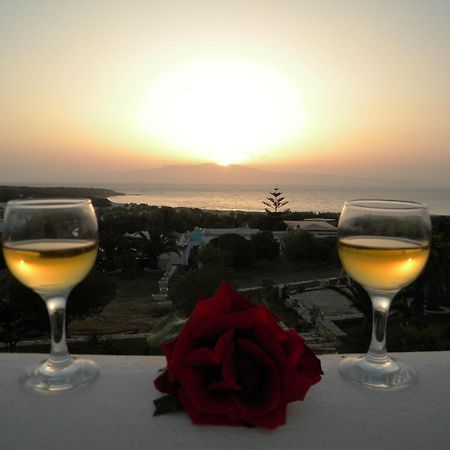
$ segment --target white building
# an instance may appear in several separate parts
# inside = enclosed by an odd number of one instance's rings
[[[159,256],[159,267],[165,267],[168,265],[179,265],[188,266],[190,256],[193,249],[207,244],[214,239],[227,234],[236,234],[250,240],[252,236],[260,232],[260,229],[244,227],[232,228],[196,228],[192,231],[181,234],[177,242],[180,247],[180,253],[172,252],[163,254]],[[306,220],[302,221],[286,221],[289,230],[302,230],[310,232],[315,238],[336,237],[337,233],[337,228],[326,220]],[[273,231],[273,237],[281,246],[283,237],[286,231]]]
[[[297,230],[306,231],[312,234],[316,238],[322,238],[331,237],[336,238],[337,234],[337,228],[326,220],[307,219],[300,221],[285,221],[289,231],[290,230]]]

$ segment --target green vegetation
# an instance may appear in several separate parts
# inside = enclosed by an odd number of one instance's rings
[[[447,349],[448,347],[450,334],[448,326],[429,325],[427,326],[417,327],[412,325],[402,324],[400,327],[401,331],[400,344],[401,351],[431,351],[442,350],[446,348],[444,341],[447,341]]]
[[[336,239],[324,238],[318,239],[314,238],[311,234],[305,231],[288,231],[284,237],[283,242],[285,255],[289,261],[295,261],[303,263],[315,264],[335,262],[336,260]]]
[[[267,215],[259,214],[254,216],[249,223],[249,227],[259,229],[265,231],[286,231],[286,225],[283,219],[274,215]]]
[[[433,236],[430,257],[423,272],[416,281],[399,292],[392,303],[391,310],[393,315],[388,322],[388,351],[429,351],[450,349],[450,326],[448,322],[448,315],[443,307],[450,308],[450,246],[450,216],[433,216],[432,221]],[[370,336],[371,329],[370,324],[372,316],[370,299],[364,289],[353,282],[350,289],[337,289],[349,298],[360,311],[364,313],[367,319],[358,333],[366,337],[360,341],[365,344],[360,348],[352,348],[351,351],[363,351],[367,350],[366,342]]]
[[[295,328],[298,330],[304,329],[303,320],[296,315],[292,314],[292,311],[285,305],[284,301],[286,298],[286,288],[279,289],[278,287],[273,285],[273,281],[270,279],[265,279],[262,283],[262,288],[249,292],[248,296],[253,302],[265,305],[289,328]]]
[[[280,253],[280,247],[278,243],[274,238],[272,233],[268,231],[262,231],[252,236],[250,241],[252,245],[253,253],[255,260],[265,260],[270,261],[274,260],[279,257]]]
[[[47,333],[49,329],[49,319],[44,303],[38,294],[23,285],[13,278],[7,271],[0,273],[0,341],[6,342],[10,350],[14,349],[18,341]],[[115,286],[113,282],[102,273],[94,270],[85,280],[75,287],[69,297],[66,318],[66,325],[75,319],[81,319],[101,311],[114,295]]]
[[[290,208],[281,209],[289,203],[289,201],[285,200],[285,197],[283,197],[283,194],[278,187],[275,187],[268,197],[266,199],[268,200],[261,202],[266,206],[265,210],[269,215],[281,217],[285,215],[290,212]]]
[[[230,266],[237,269],[250,266],[254,260],[254,255],[252,243],[240,235],[234,234],[225,234],[210,241],[206,246],[212,246],[222,251],[228,252],[231,258]]]
[[[233,259],[231,251],[223,249],[218,246],[214,245],[204,245],[199,249],[198,254],[198,259],[200,263],[204,266],[217,268],[230,267],[232,264]]]
[[[122,194],[112,190],[100,188],[72,187],[40,187],[18,186],[0,186],[0,202],[6,202],[13,199],[64,198],[91,198],[94,205],[100,207],[110,206],[111,204],[107,198],[108,197]]]
[[[207,298],[213,295],[220,285],[221,281],[230,281],[232,273],[229,269],[223,268],[204,267],[206,268],[195,269],[191,270],[184,274],[173,279],[169,285],[169,300],[171,300],[176,310],[184,317],[188,317],[192,312],[197,302],[201,299]]]
[[[201,248],[191,259],[189,267],[172,278],[169,285],[169,296],[179,316],[188,317],[199,298],[211,296],[224,279],[237,288],[264,285],[260,293],[252,293],[250,297],[265,303],[290,326],[299,325],[283,307],[278,288],[271,285],[306,279],[336,276],[339,270],[335,239],[316,239],[304,231],[287,232],[282,244],[282,252],[270,229],[285,229],[284,221],[272,214],[239,212],[223,214],[195,209],[133,205],[97,208],[100,233],[100,249],[95,272],[75,289],[68,304],[68,319],[79,332],[89,333],[93,351],[110,352],[127,351],[124,344],[108,338],[110,334],[134,329],[148,331],[155,327],[157,320],[175,312],[173,308],[153,301],[151,295],[158,292],[158,282],[163,272],[146,270],[155,267],[158,256],[166,251],[177,251],[176,236],[180,233],[199,228],[231,228],[264,224],[260,229],[265,229],[248,240],[231,233],[220,236]],[[388,332],[390,351],[450,348],[448,328],[438,322],[445,317],[426,313],[431,310],[442,314],[442,307],[450,307],[450,217],[433,217],[433,243],[428,265],[419,279],[400,293],[393,304],[395,333]],[[48,320],[43,301],[1,270],[0,275],[0,341],[7,341],[12,349],[19,340],[49,332]],[[371,306],[363,289],[355,285],[345,293],[368,318],[365,330],[370,330]],[[284,220],[301,220],[312,217],[337,218],[335,213],[290,212],[285,214]],[[0,256],[0,270],[5,265]],[[264,284],[264,279],[273,280]]]

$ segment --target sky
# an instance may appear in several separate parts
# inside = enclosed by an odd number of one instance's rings
[[[78,175],[151,168],[165,165],[206,163],[241,164],[261,169],[426,180],[430,183],[445,183],[450,177],[450,0],[351,1],[253,0],[78,1],[58,0],[0,0],[0,183],[73,179]]]

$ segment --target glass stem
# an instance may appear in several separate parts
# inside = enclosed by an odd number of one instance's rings
[[[390,360],[386,350],[386,329],[390,305],[396,292],[390,293],[380,295],[376,293],[370,293],[372,304],[373,314],[372,335],[370,347],[366,356],[367,360],[376,364],[384,364]]]
[[[65,317],[67,298],[66,294],[59,296],[44,297],[50,319],[51,331],[51,351],[48,359],[48,363],[55,368],[61,368],[66,366],[72,362],[72,359],[68,351],[66,343],[65,326]]]

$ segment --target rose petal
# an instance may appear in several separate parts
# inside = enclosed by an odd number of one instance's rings
[[[262,326],[279,341],[283,341],[285,332],[278,324],[279,318],[272,313],[265,305],[260,305],[256,307],[251,311],[254,320],[258,325]]]
[[[248,393],[256,388],[261,383],[261,378],[265,373],[260,364],[256,363],[248,357],[244,356],[244,357],[237,358],[236,365],[236,369],[237,379],[238,385],[242,387],[244,391]]]
[[[274,366],[273,360],[271,359],[269,355],[256,344],[254,342],[247,339],[240,339],[237,344],[239,349],[247,356],[253,360],[265,366],[273,368]]]
[[[304,354],[304,347],[305,347],[303,338],[294,330],[292,329],[285,332],[285,339],[282,345],[287,355],[287,366],[290,368],[296,368]]]
[[[299,400],[303,401],[309,388],[321,380],[320,374],[315,377],[292,371],[290,371],[284,375],[283,385],[285,394],[285,398],[287,403]]]
[[[230,346],[228,353],[223,362],[222,368],[222,372],[223,380],[230,390],[239,390],[242,388],[238,384],[236,378],[235,355],[235,351],[234,346]]]
[[[167,360],[171,359],[170,358],[177,341],[177,338],[179,337],[175,337],[175,338],[167,342],[162,344],[161,347]]]
[[[197,319],[202,319],[214,313],[219,313],[240,312],[255,307],[255,305],[249,300],[240,294],[223,281],[219,288],[213,296],[209,299],[198,301],[195,306],[192,316],[197,316]]]
[[[258,323],[253,329],[252,334],[254,339],[260,347],[264,348],[265,351],[271,355],[280,367],[284,367],[287,362],[286,354],[283,348],[270,332],[265,328]]]
[[[290,363],[283,374],[282,385],[285,392],[287,402],[298,400],[303,400],[310,387],[320,381],[322,372],[320,361],[309,348],[302,343],[301,347],[302,355],[296,366]],[[294,349],[292,354],[297,354],[299,349]],[[297,356],[293,356],[292,362],[297,361]]]
[[[232,307],[232,311],[242,311],[256,307],[255,304],[232,288],[229,284],[223,282],[219,289],[219,292],[221,289],[221,294],[231,299]]]
[[[215,346],[214,351],[214,352],[216,356],[219,361],[223,361],[223,360],[227,354],[234,337],[234,330],[235,329],[231,328],[223,334],[222,335],[218,340]]]
[[[229,415],[235,407],[235,406],[228,396],[219,395],[216,393],[208,391],[205,376],[205,370],[190,368],[192,367],[186,367],[182,375],[180,383],[195,410],[199,412],[211,414],[222,414]]]
[[[196,349],[191,353],[189,355],[186,359],[186,363],[190,365],[190,366],[199,367],[209,366],[216,365],[219,363],[218,359],[215,354],[211,349],[204,347]]]
[[[178,397],[183,406],[185,410],[188,414],[191,420],[195,424],[220,425],[229,425],[234,426],[241,425],[241,421],[233,418],[225,414],[213,413],[205,413],[197,410],[193,405],[189,397],[186,392],[184,388],[180,389]]]
[[[193,346],[193,340],[188,329],[185,326],[181,331],[177,338],[177,340],[171,353],[169,358],[167,359],[168,365],[169,377],[172,382],[179,380],[182,372],[185,365],[185,358],[191,353]]]
[[[258,426],[273,428],[285,422],[287,402],[304,398],[310,386],[319,381],[322,373],[320,362],[294,330],[285,331],[278,325],[278,318],[262,305],[257,306],[223,282],[213,297],[198,302],[191,317],[177,338],[162,346],[168,362],[168,369],[155,380],[155,387],[163,392],[177,395],[194,423]]]
[[[224,391],[228,392],[230,390],[228,384],[224,381],[217,381],[208,385],[207,389],[210,391]]]
[[[227,303],[228,307],[230,308],[229,311],[237,312],[246,310],[255,307],[254,303],[249,300],[235,290],[228,284],[226,282],[222,282],[218,290],[213,297],[217,301],[223,302],[223,304]]]
[[[201,342],[219,339],[220,336],[231,329],[238,331],[242,331],[249,330],[255,323],[255,317],[247,311],[233,314],[218,313],[210,315],[207,320],[204,321],[196,327],[196,329],[192,331],[192,335],[196,340]]]
[[[231,309],[231,302],[229,297],[227,294],[227,288],[225,287],[226,283],[222,283],[212,297],[208,299],[197,302],[195,309],[200,313],[205,314],[217,312],[229,312]]]
[[[304,349],[303,356],[299,363],[297,367],[297,371],[301,371],[303,373],[310,373],[312,376],[323,375],[323,372],[321,366],[321,362],[320,360],[307,345],[304,345]]]
[[[240,396],[235,397],[236,404],[243,418],[252,417],[259,417],[264,416],[278,408],[281,400],[280,383],[279,375],[274,369],[266,373],[261,377],[262,381],[259,386],[255,386],[254,391],[250,394],[245,392]]]
[[[178,383],[172,383],[169,379],[168,373],[166,369],[161,375],[154,380],[154,385],[160,392],[169,394],[176,395],[177,391],[178,391],[179,385]]]

